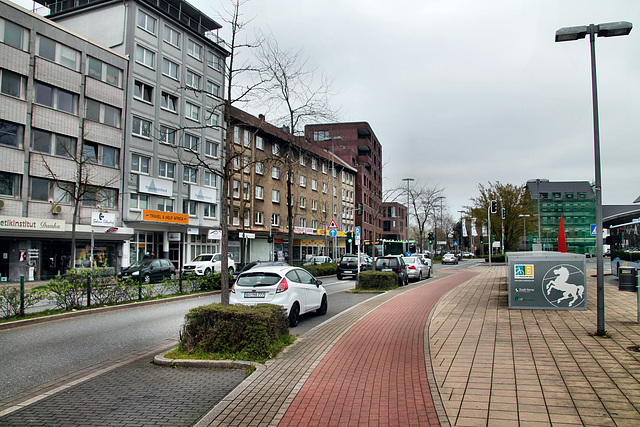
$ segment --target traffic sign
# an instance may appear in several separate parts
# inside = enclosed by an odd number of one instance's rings
[[[356,226],[354,229],[354,236],[359,237],[361,234],[361,228],[360,226]]]
[[[329,232],[329,236],[332,237],[336,237],[337,235],[337,231],[334,227],[334,229],[330,229]]]
[[[597,224],[591,224],[590,227],[590,235],[593,236],[597,236]]]
[[[336,222],[334,218],[332,218],[330,223],[328,227],[330,229],[337,229],[338,227]]]

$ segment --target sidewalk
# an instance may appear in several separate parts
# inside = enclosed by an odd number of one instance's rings
[[[636,293],[618,292],[617,287],[607,284],[605,299],[608,338],[595,337],[595,278],[588,277],[588,311],[508,310],[507,305],[506,271],[504,265],[463,270],[447,275],[441,269],[440,278],[379,295],[324,323],[306,334],[276,359],[251,376],[204,417],[197,425],[307,426],[326,425],[640,425],[640,354],[628,348],[640,344],[640,327],[636,322]]]

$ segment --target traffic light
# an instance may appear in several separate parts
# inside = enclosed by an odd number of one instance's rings
[[[353,240],[353,234],[354,233],[350,232],[345,233],[347,234],[347,242],[348,244],[352,244]]]
[[[501,214],[501,218],[504,220],[506,217],[506,209],[504,208],[502,208]]]
[[[480,243],[483,244],[483,237],[481,234],[480,239]]]
[[[434,237],[432,232],[429,232],[428,237],[429,244],[433,244],[433,241]]]
[[[362,203],[358,203],[357,206],[357,215],[362,215],[363,213],[363,205]]]
[[[273,243],[274,239],[272,235],[269,235],[267,239],[268,244],[269,243]]]
[[[495,200],[491,200],[491,213],[493,214],[497,213],[497,201]]]

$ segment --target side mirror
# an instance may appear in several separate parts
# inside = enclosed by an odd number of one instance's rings
[[[316,280],[315,283],[318,288],[322,283],[322,281],[318,280]]]

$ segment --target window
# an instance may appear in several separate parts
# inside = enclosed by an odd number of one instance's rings
[[[255,212],[255,224],[258,225],[263,225],[264,223],[264,213],[262,212]]]
[[[185,81],[186,86],[192,88],[196,90],[200,90],[200,86],[201,76],[188,69],[187,68],[186,75],[186,83]]]
[[[317,180],[313,179],[312,180],[311,184],[311,188],[313,191],[317,191]]]
[[[18,124],[2,120],[0,120],[0,144],[7,146],[18,148],[22,147],[22,142],[24,134],[24,127]]]
[[[312,227],[313,229],[317,229],[318,227],[318,221],[316,220],[312,220]]]
[[[314,131],[313,134],[313,140],[316,141],[323,141],[329,138],[329,131]]]
[[[277,203],[281,202],[280,201],[280,194],[279,190],[272,190],[272,202]]]
[[[174,46],[175,47],[179,48],[180,38],[180,33],[170,27],[165,25],[164,27],[163,36],[163,40],[168,43]]]
[[[151,130],[152,124],[150,121],[140,118],[134,116],[132,119],[132,133],[133,135],[149,139],[151,138]]]
[[[263,200],[264,198],[264,187],[260,186],[256,186],[255,189],[255,198],[259,200]]]
[[[278,227],[280,224],[280,215],[278,214],[272,214],[271,219],[271,224],[276,227]]]
[[[204,185],[208,187],[217,187],[217,176],[209,171],[205,171],[204,176]]]
[[[108,125],[120,128],[121,124],[121,109],[87,98],[86,99],[86,103],[85,118]]]
[[[79,71],[79,64],[80,52],[77,51],[55,41],[43,36],[38,36],[38,55],[40,56],[72,70]]]
[[[87,186],[81,198],[81,204],[84,206],[98,206],[98,205],[109,208],[117,207],[117,190],[112,189],[95,187],[91,186]]]
[[[159,137],[159,141],[166,144],[175,145],[175,133],[176,131],[165,126],[161,125],[160,128]]]
[[[154,35],[155,35],[156,31],[156,24],[157,20],[153,17],[149,15],[145,12],[139,9],[137,19],[137,26],[142,29]]]
[[[210,80],[207,80],[206,87],[206,93],[213,96],[218,97],[220,96],[220,86]]]
[[[200,107],[196,105],[189,102],[186,102],[185,109],[185,117],[195,121],[199,121],[200,119]]]
[[[167,93],[169,92],[162,91],[161,94],[161,108],[168,110],[175,113],[177,112],[178,98],[177,96]]]
[[[243,182],[243,199],[246,200],[250,200],[250,184],[247,182]]]
[[[327,194],[328,188],[328,187],[327,183],[323,183],[322,186],[322,192],[323,194]]]
[[[312,199],[312,209],[313,211],[317,211],[318,205],[317,201],[316,199]]]
[[[205,147],[205,154],[206,156],[210,156],[216,158],[218,157],[219,143],[210,140],[206,140]]]
[[[0,69],[0,92],[4,94],[22,99],[25,99],[26,77],[8,70],[4,69]]]
[[[207,112],[206,125],[209,127],[217,127],[219,123],[219,114],[216,113],[211,110],[208,110]]]
[[[280,171],[278,167],[272,167],[272,178],[275,179],[279,179],[280,177]]]
[[[187,149],[194,151],[197,151],[198,141],[199,143],[199,138],[195,136],[189,134],[185,134],[184,137],[183,142],[183,146],[186,150]]]
[[[122,75],[123,71],[116,67],[89,56],[87,62],[87,74],[94,78],[116,87],[121,87]]]
[[[76,150],[77,140],[68,136],[60,135],[45,131],[36,129],[32,129],[32,150],[37,152],[68,158],[75,156]]]
[[[243,132],[243,135],[244,147],[248,148],[251,146],[250,141],[250,133],[246,128]]]
[[[306,176],[301,175],[300,178],[300,187],[306,188]]]
[[[322,212],[325,213],[326,213],[326,202],[323,202],[322,205]]]
[[[264,171],[264,164],[261,162],[256,162],[255,167],[255,173],[259,175],[263,175]]]
[[[316,158],[312,158],[311,160],[311,164],[312,170],[317,170],[317,160]]]
[[[180,80],[178,78],[179,66],[178,64],[166,58],[163,58],[162,65],[162,73],[167,76],[176,80]]]
[[[77,95],[59,88],[48,85],[40,82],[35,82],[35,103],[46,106],[72,114],[76,114],[78,96]]]
[[[216,55],[211,51],[207,51],[206,57],[206,61],[208,66],[211,67],[216,70],[220,70],[221,68],[221,61],[220,57]]]
[[[306,229],[306,218],[302,217],[300,219],[300,227],[305,227]]]
[[[255,139],[255,143],[256,149],[260,150],[264,150],[264,141],[262,137],[258,136],[256,136]]]
[[[306,209],[306,197],[304,196],[300,196],[300,208],[305,209]]]
[[[204,217],[215,218],[216,218],[216,205],[214,204],[204,203]]]
[[[33,200],[44,201],[48,201],[49,197],[50,181],[46,179],[33,177],[30,179],[31,183],[30,199]]]
[[[136,172],[145,174],[149,174],[149,168],[150,158],[134,154],[131,154],[131,172]]]
[[[239,198],[240,196],[240,181],[236,180],[233,180],[232,185],[232,189],[233,193],[232,193],[234,198]]]
[[[185,183],[186,182],[190,183],[197,184],[197,168],[193,168],[185,166],[184,169],[183,179]]]
[[[135,56],[135,61],[140,64],[146,67],[153,69],[155,62],[155,53],[148,49],[140,45],[136,45]]]
[[[85,142],[83,146],[83,150],[82,157],[84,161],[91,163],[98,163],[98,144],[90,142]]]
[[[153,103],[153,86],[150,85],[138,80],[134,80],[134,98],[141,100],[148,103]]]
[[[299,161],[301,166],[306,166],[306,157],[304,155],[300,155]]]
[[[233,142],[236,144],[240,145],[241,141],[240,136],[240,128],[237,126],[235,126],[234,129],[233,138]]]
[[[187,46],[187,54],[198,60],[202,60],[202,46],[190,39],[188,39]]]
[[[21,192],[22,180],[22,176],[20,175],[4,172],[0,172],[0,195],[4,196],[15,197],[20,197]]]
[[[100,157],[100,163],[105,166],[118,167],[119,165],[119,149],[104,145],[100,146],[102,154]]]
[[[322,163],[322,172],[323,174],[327,174],[327,168],[326,163]]]
[[[196,216],[197,214],[197,202],[188,200],[183,200],[183,213],[187,214],[191,216]]]
[[[137,194],[133,194],[133,192],[130,196],[130,202],[129,206],[131,210],[140,210],[147,209],[148,207],[148,197],[147,195]]]
[[[279,149],[279,145],[276,143],[275,142],[272,146],[272,154],[275,155],[279,155],[280,150]]]
[[[160,197],[157,200],[157,210],[160,211],[169,212],[173,212],[173,200],[168,198]]]
[[[12,22],[0,19],[0,33],[1,41],[6,44],[25,51],[28,51],[29,41],[28,43],[29,37],[28,39],[29,32],[24,28]]]
[[[175,163],[168,162],[161,160],[159,162],[158,176],[170,179],[174,179],[175,169]]]

